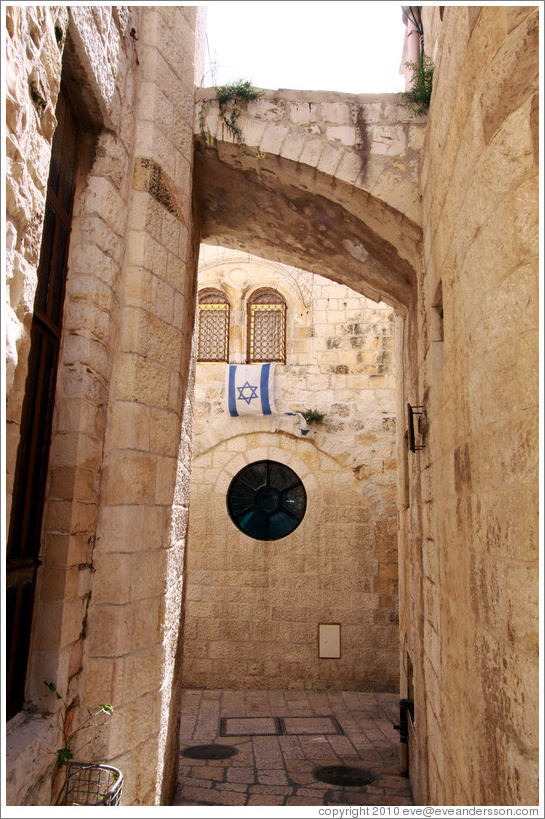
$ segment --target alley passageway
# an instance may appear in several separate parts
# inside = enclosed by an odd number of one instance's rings
[[[185,689],[182,696],[178,785],[172,804],[189,806],[374,805],[413,805],[410,781],[401,774],[399,733],[392,727],[398,720],[398,695],[352,691],[321,692],[296,690],[207,690]],[[315,775],[322,769],[326,776],[337,773],[340,766],[343,784],[337,785],[318,780]],[[368,784],[355,785],[346,780],[354,771],[373,780]],[[221,755],[222,750],[231,755],[223,759],[198,757]]]
[[[401,94],[283,89],[203,88],[207,7],[175,5],[10,5],[6,8],[5,441],[6,575],[6,805],[54,806],[63,787],[56,749],[85,764],[120,766],[123,806],[199,805],[481,805],[528,806],[539,802],[539,385],[540,8],[535,4],[399,7],[406,61],[410,34],[427,102],[418,114]],[[417,716],[409,729],[409,780],[401,774],[398,698]],[[334,784],[315,777],[317,767],[366,768],[369,781]],[[196,757],[195,745],[232,746],[225,758]],[[88,724],[107,702],[113,713]],[[405,65],[408,91],[415,71]],[[278,12],[287,32],[294,21]]]

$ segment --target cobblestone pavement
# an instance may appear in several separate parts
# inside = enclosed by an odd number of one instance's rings
[[[398,695],[349,691],[321,692],[293,690],[202,690],[186,689],[182,697],[178,785],[172,805],[201,806],[262,806],[413,805],[409,780],[400,774],[399,753],[399,734],[393,727],[399,716]],[[343,766],[368,770],[373,776],[372,784],[356,786],[328,785],[316,779],[312,772],[319,766]],[[188,754],[198,754],[197,746],[210,745],[236,748],[236,753],[225,759],[197,759]]]

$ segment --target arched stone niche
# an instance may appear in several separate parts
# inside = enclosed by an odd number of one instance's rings
[[[194,459],[188,537],[183,686],[188,687],[282,687],[320,689],[396,690],[398,668],[397,639],[397,555],[395,519],[390,522],[365,482],[359,481],[353,471],[318,449],[313,442],[284,433],[256,432],[230,437]],[[244,466],[260,460],[273,460],[291,467],[303,483],[307,496],[306,514],[296,530],[286,537],[265,543],[243,534],[230,519],[225,501],[231,480]],[[341,658],[319,659],[317,643],[318,623],[341,623]]]

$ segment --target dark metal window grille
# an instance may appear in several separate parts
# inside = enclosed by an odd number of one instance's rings
[[[77,120],[63,88],[61,88],[56,111],[58,123],[53,140],[38,277],[33,316],[27,378],[21,420],[21,435],[15,472],[13,501],[6,560],[7,607],[6,614],[7,641],[6,694],[8,719],[20,711],[23,705],[36,574],[39,565],[40,540],[60,339],[76,165]]]
[[[244,467],[232,480],[227,493],[227,504],[229,515],[236,526],[245,534],[257,540],[268,541],[279,539],[288,535],[297,528],[305,515],[306,507],[306,491],[299,477],[290,467],[275,461],[263,460]]]
[[[266,289],[258,291],[253,295],[248,304],[248,362],[275,361],[285,363],[286,353],[286,305],[284,299],[275,291]]]
[[[228,361],[229,331],[229,323],[230,309],[229,304],[224,294],[217,290],[207,289],[199,293],[198,322],[198,338],[197,361]]]

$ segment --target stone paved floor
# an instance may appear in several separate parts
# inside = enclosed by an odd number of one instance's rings
[[[399,716],[398,695],[347,691],[321,692],[293,690],[200,690],[186,689],[182,697],[178,786],[172,804],[183,806],[262,806],[413,805],[409,780],[400,774],[399,757],[399,733],[392,728]],[[368,769],[374,776],[373,784],[357,787],[342,787],[317,781],[312,774],[317,766],[341,765]],[[238,753],[225,760],[198,760],[183,753],[187,748],[205,744],[226,745],[236,748]]]

